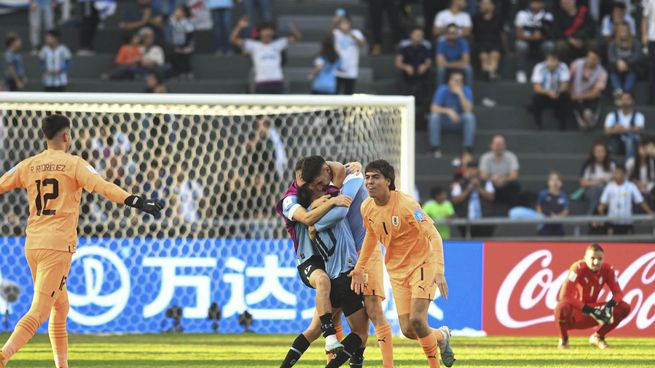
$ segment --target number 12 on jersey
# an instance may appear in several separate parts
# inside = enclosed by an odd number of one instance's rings
[[[37,216],[46,215],[55,215],[57,210],[52,210],[46,209],[49,200],[52,200],[57,198],[59,194],[59,184],[57,180],[52,178],[47,178],[42,181],[40,180],[36,180],[37,191],[37,195],[35,201],[36,206],[37,210]],[[46,187],[52,187],[51,191],[46,192]],[[44,192],[42,194],[42,187]]]

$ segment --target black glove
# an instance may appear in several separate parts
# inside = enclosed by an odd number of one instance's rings
[[[154,216],[158,215],[160,211],[165,207],[162,201],[155,199],[143,199],[142,197],[131,195],[125,201],[125,205],[135,208]]]
[[[608,309],[607,310],[606,306],[593,308],[585,304],[582,309],[583,313],[590,315],[593,318],[600,324],[604,325],[611,324],[613,320],[613,313],[612,308]]]

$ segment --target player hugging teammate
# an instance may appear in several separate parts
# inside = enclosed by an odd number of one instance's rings
[[[373,323],[383,360],[383,367],[393,367],[393,355],[391,331],[380,304],[385,297],[383,280],[382,255],[377,239],[382,239],[387,246],[395,241],[394,235],[385,237],[374,234],[373,229],[367,227],[360,208],[365,208],[364,204],[371,201],[366,193],[375,196],[369,185],[369,169],[378,171],[378,177],[382,174],[376,165],[367,167],[367,185],[363,186],[364,181],[359,162],[345,165],[326,161],[321,156],[312,156],[300,160],[296,167],[296,178],[277,206],[278,213],[284,217],[290,235],[295,245],[301,279],[311,287],[317,287],[317,310],[320,315],[319,299],[329,295],[326,305],[334,309],[332,314],[335,322],[341,319],[339,311],[343,311],[353,332],[343,340],[343,350],[330,360],[327,367],[338,367],[350,358],[350,367],[362,366],[369,318]],[[443,274],[443,252],[440,238],[428,216],[423,216],[419,222],[425,222],[426,226],[409,223],[403,229],[411,228],[416,231],[415,237],[401,238],[398,242],[404,250],[420,250],[414,270],[419,279],[414,287],[423,287],[428,294],[416,296],[425,311],[423,318],[426,328],[419,332],[409,325],[409,308],[414,300],[412,294],[403,293],[404,289],[394,285],[394,294],[397,305],[407,305],[406,311],[399,311],[403,333],[410,338],[419,338],[422,345],[428,345],[426,352],[431,367],[439,364],[436,356],[437,346],[441,349],[443,362],[449,367],[454,363],[454,356],[449,345],[449,331],[446,327],[432,331],[427,324],[427,309],[439,286],[443,296],[447,297],[447,288]],[[308,329],[296,338],[281,367],[292,367],[318,335],[317,314]],[[393,168],[385,161],[375,161],[380,164],[385,162],[384,173],[391,183],[387,189],[395,193]],[[327,313],[319,316],[326,342],[326,352],[328,345],[326,327],[334,326]],[[328,276],[330,285],[311,284],[316,274]],[[396,212],[390,211],[389,225],[398,227],[400,223]],[[429,241],[427,247],[423,240],[429,233],[438,245],[438,251]],[[368,250],[361,249],[366,239],[370,242]],[[429,254],[436,255],[435,261],[427,264],[422,261],[434,259]],[[389,258],[393,248],[387,248],[387,266]],[[420,206],[414,201],[415,206],[409,206],[420,211]],[[423,308],[419,308],[418,313],[423,313]]]

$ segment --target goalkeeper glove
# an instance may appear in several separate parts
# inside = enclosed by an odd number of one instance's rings
[[[140,196],[130,195],[125,201],[125,205],[135,208],[154,216],[158,215],[164,206],[162,201],[155,199],[144,199]]]
[[[597,307],[593,308],[585,304],[582,309],[583,313],[587,314],[596,320],[599,324],[606,325],[612,323],[613,319],[612,311],[605,308],[605,306],[601,307]]]

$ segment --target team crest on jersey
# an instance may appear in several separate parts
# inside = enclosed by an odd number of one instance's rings
[[[392,216],[391,221],[392,225],[397,226],[401,225],[400,224],[400,220],[398,216]]]

